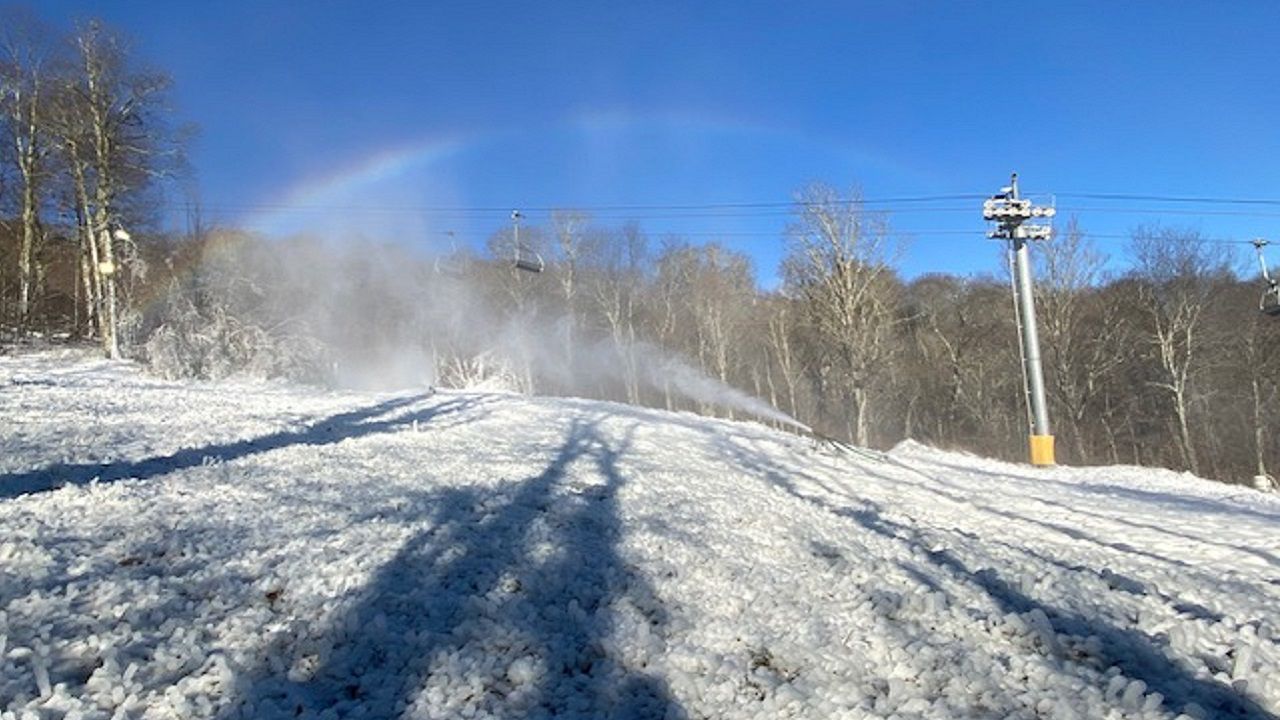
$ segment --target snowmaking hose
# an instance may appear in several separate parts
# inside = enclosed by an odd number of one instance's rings
[[[885,453],[861,447],[845,441],[820,433],[815,430],[810,429],[809,434],[814,441],[816,447],[826,447],[835,451],[881,462],[890,462],[889,456]]]

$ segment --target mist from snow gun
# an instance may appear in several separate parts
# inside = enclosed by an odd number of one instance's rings
[[[625,386],[629,366],[638,385],[657,394],[671,393],[701,404],[736,411],[812,433],[810,428],[764,401],[714,378],[664,348],[645,341],[628,341],[607,336],[585,337],[574,331],[570,318],[561,316],[551,321],[519,317],[508,319],[503,331],[490,340],[489,350],[516,366],[527,364],[537,376],[549,381],[563,394],[592,397],[592,389],[604,385]],[[572,354],[566,354],[565,347],[573,347]]]
[[[594,389],[604,386],[624,387],[628,381],[627,368],[631,367],[638,385],[659,395],[669,392],[700,404],[733,410],[810,432],[810,428],[764,401],[714,378],[660,346],[641,341],[630,342],[607,337],[585,338],[571,331],[569,318],[562,316],[553,321],[513,318],[508,320],[503,331],[489,338],[484,350],[505,361],[508,367],[529,369],[534,375],[547,381],[561,394],[591,397]],[[564,350],[571,342],[574,347],[571,356]]]
[[[729,409],[738,410],[757,417],[788,425],[811,434],[812,429],[762,400],[726,384],[679,360],[668,356],[649,368],[651,373],[656,373],[656,377],[651,375],[651,383],[663,377],[685,397],[696,401]]]
[[[627,387],[647,389],[651,400],[671,394],[705,405],[736,411],[810,432],[809,428],[765,402],[716,379],[657,345],[589,332],[567,316],[539,312],[537,302],[517,295],[522,276],[505,276],[490,266],[463,263],[462,272],[442,272],[440,262],[396,244],[347,239],[328,241],[300,237],[282,241],[245,238],[204,259],[194,282],[223,315],[234,316],[241,327],[282,328],[305,339],[310,365],[320,367],[333,385],[365,389],[393,389],[434,385],[597,397],[628,397]],[[265,347],[259,356],[275,353],[275,347]]]

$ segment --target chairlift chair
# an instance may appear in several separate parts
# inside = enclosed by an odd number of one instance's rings
[[[1264,314],[1274,317],[1280,317],[1280,284],[1275,280],[1271,280],[1269,286],[1260,300],[1259,308]]]
[[[455,277],[460,277],[464,274],[455,257],[438,257],[434,259],[433,268],[434,273],[439,276]]]
[[[541,255],[526,248],[517,248],[516,256],[514,266],[518,269],[534,273],[540,273],[544,271],[545,267],[545,263]]]
[[[433,265],[433,270],[436,275],[455,277],[460,277],[464,274],[459,259],[455,235],[454,231],[446,231],[445,234],[449,237],[450,249],[447,255],[437,255],[434,260]]]
[[[514,267],[519,270],[535,273],[542,273],[545,268],[545,263],[541,255],[531,248],[521,243],[519,235],[519,221],[522,216],[518,210],[513,210],[511,215],[513,222],[514,254]]]
[[[1259,301],[1259,310],[1270,317],[1280,317],[1280,281],[1270,275],[1263,251],[1263,247],[1270,243],[1264,239],[1256,239],[1252,242],[1257,251],[1263,279],[1268,284]]]

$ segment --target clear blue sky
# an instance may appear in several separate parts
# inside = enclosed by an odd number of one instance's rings
[[[809,180],[860,188],[870,198],[993,192],[1017,169],[1026,192],[1080,192],[1280,198],[1280,4],[1273,2],[801,2],[544,2],[532,3],[39,0],[35,8],[56,24],[96,14],[134,37],[139,55],[174,75],[178,113],[203,128],[191,154],[208,215],[282,234],[320,224],[413,240],[454,230],[463,241],[483,237],[505,221],[505,213],[443,215],[405,210],[430,206],[516,208],[786,201]],[[1058,206],[1097,234],[1122,234],[1142,222],[1186,226],[1220,237],[1280,236],[1280,208],[1106,202],[1061,197]],[[894,203],[893,223],[913,236],[905,273],[995,271],[999,248],[981,237],[978,202],[951,200],[919,213]],[[676,217],[651,211],[596,213],[608,224],[636,215],[650,233],[681,232],[751,251],[767,284],[775,269],[785,215],[739,210]],[[1183,214],[1120,212],[1125,208],[1180,208]],[[1119,253],[1121,240],[1102,238],[1101,246]],[[1256,214],[1204,214],[1205,209]]]

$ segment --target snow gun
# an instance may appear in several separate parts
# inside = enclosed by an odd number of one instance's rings
[[[806,428],[807,432],[803,433],[813,441],[815,450],[824,450],[835,455],[851,455],[880,461],[884,461],[888,458],[884,453],[859,446],[847,441],[836,438],[819,432],[811,428]]]

